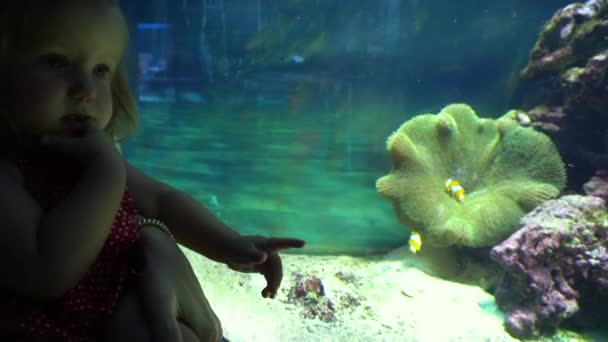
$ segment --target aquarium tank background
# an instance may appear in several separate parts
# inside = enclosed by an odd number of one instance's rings
[[[407,120],[420,113],[436,113],[449,103],[468,103],[482,117],[496,118],[521,104],[522,93],[518,90],[519,75],[544,23],[568,1],[534,1],[356,0],[344,1],[322,0],[152,0],[122,2],[130,23],[131,47],[128,57],[129,78],[139,103],[140,121],[137,135],[122,144],[126,157],[151,175],[191,194],[231,226],[243,233],[305,238],[307,246],[298,253],[369,255],[406,245],[410,231],[398,223],[390,204],[378,195],[374,182],[391,169],[391,158],[386,149],[386,138]]]
[[[129,23],[131,45],[126,57],[130,84],[138,102],[140,117],[138,132],[120,145],[128,160],[152,176],[190,194],[239,233],[302,238],[307,246],[283,252],[284,278],[276,301],[257,297],[265,279],[228,271],[183,247],[230,341],[512,341],[545,337],[542,341],[608,341],[608,295],[608,130],[608,2],[604,0],[570,1],[324,0],[135,0],[121,2]]]

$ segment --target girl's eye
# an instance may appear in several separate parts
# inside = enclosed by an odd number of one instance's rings
[[[53,69],[62,70],[70,66],[70,62],[67,57],[61,55],[53,54],[47,54],[49,55],[44,55],[40,58],[43,64]],[[111,70],[109,66],[105,64],[100,64],[94,67],[93,72],[95,76],[100,77],[104,77],[111,73]]]
[[[98,76],[102,77],[108,75],[110,72],[110,67],[104,64],[100,65],[98,65],[95,69],[94,73]]]
[[[70,64],[67,58],[63,56],[59,55],[50,54],[48,55],[42,56],[41,59],[45,65],[46,65],[54,69],[61,69],[66,67]]]

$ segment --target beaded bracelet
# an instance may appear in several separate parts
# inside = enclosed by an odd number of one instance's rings
[[[138,221],[138,227],[140,228],[145,225],[150,225],[155,227],[163,231],[170,236],[172,240],[176,241],[172,233],[169,229],[164,223],[157,219],[147,218],[140,218]]]

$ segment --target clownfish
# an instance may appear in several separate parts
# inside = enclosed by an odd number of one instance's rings
[[[465,191],[458,181],[451,179],[453,178],[448,178],[445,182],[445,192],[455,199],[459,202],[463,202],[465,195]]]
[[[416,231],[412,231],[408,242],[409,248],[410,251],[414,254],[421,250],[422,240],[421,234],[420,233]]]

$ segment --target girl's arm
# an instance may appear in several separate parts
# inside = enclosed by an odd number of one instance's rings
[[[224,252],[231,248],[231,243],[241,235],[230,228],[217,218],[207,209],[191,196],[174,188],[167,184],[156,180],[146,175],[141,171],[127,163],[127,184],[134,195],[136,208],[143,217],[159,219],[167,225],[179,243],[201,254],[214,261],[223,262],[222,256]]]
[[[126,179],[122,160],[114,157],[102,156],[88,164],[80,179],[68,195],[60,202],[47,212],[43,212],[39,205],[23,187],[19,172],[14,164],[6,161],[0,162],[0,237],[0,269],[3,274],[0,281],[2,287],[33,297],[56,297],[63,294],[78,283],[93,262],[102,248],[120,204]]]

